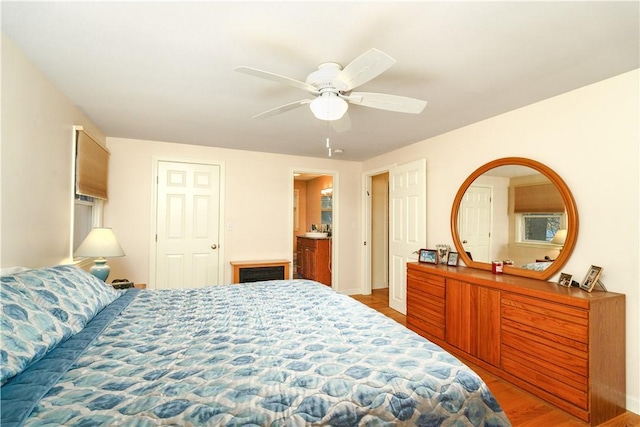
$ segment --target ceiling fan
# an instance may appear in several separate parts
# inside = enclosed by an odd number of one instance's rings
[[[285,84],[308,91],[314,98],[295,101],[257,114],[252,118],[266,118],[295,109],[308,104],[315,117],[321,120],[332,121],[340,120],[347,111],[349,103],[357,105],[396,112],[418,114],[423,111],[428,102],[422,100],[389,94],[362,92],[352,92],[353,89],[373,79],[391,67],[396,61],[388,55],[377,49],[370,49],[343,68],[340,64],[329,62],[320,64],[317,70],[308,75],[305,82],[269,72],[245,66],[235,67],[235,71]]]

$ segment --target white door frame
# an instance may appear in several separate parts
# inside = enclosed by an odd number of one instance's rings
[[[224,240],[224,212],[225,208],[224,204],[225,196],[225,165],[224,161],[218,161],[189,158],[165,156],[154,156],[152,158],[152,173],[151,177],[152,189],[151,224],[149,236],[149,279],[148,288],[155,289],[156,277],[156,240],[155,238],[157,226],[157,207],[158,203],[157,199],[158,183],[157,179],[158,167],[158,162],[168,162],[198,164],[202,164],[214,166],[218,166],[220,169],[219,186],[220,184],[219,198],[219,217],[218,232],[219,238],[218,249],[219,253],[218,278],[218,284],[224,284],[225,261],[224,252],[225,245]]]
[[[362,194],[363,218],[362,222],[363,226],[362,234],[363,236],[363,249],[362,253],[363,265],[363,281],[361,285],[361,293],[364,295],[369,295],[372,293],[371,272],[371,231],[372,211],[371,200],[372,182],[373,176],[379,175],[385,173],[389,173],[391,169],[398,165],[395,163],[390,165],[362,173],[362,186],[363,190]]]
[[[340,232],[339,221],[339,172],[335,170],[314,169],[306,167],[290,167],[289,174],[288,192],[289,196],[288,201],[289,222],[288,229],[293,232],[294,228],[294,220],[293,216],[294,202],[294,173],[313,174],[331,176],[333,181],[332,216],[332,223],[331,256],[331,281],[333,289],[339,289],[339,276],[336,271],[339,271],[339,236]],[[293,239],[289,239],[289,247],[288,252],[293,257]],[[293,278],[294,273],[293,271],[290,273]]]

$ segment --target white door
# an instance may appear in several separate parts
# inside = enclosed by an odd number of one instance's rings
[[[220,214],[220,167],[216,165],[159,161],[158,166],[156,236],[156,264],[155,285],[156,289],[201,287],[206,285],[217,284],[220,265],[218,245]]]
[[[470,186],[465,193],[460,205],[458,223],[460,228],[459,233],[465,251],[470,253],[473,261],[486,262],[490,262],[490,258],[491,210],[491,199],[492,191],[490,187]]]
[[[416,251],[426,246],[426,160],[423,159],[393,168],[389,171],[389,217],[390,225],[389,248],[389,303],[390,307],[406,315],[406,262],[417,261]]]

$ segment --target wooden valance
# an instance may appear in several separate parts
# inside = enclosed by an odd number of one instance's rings
[[[108,169],[109,151],[92,137],[82,130],[77,130],[76,153],[76,193],[82,195],[107,200],[108,196],[107,179],[108,181]]]
[[[514,188],[514,213],[560,213],[565,211],[563,200],[561,195],[555,186],[551,183],[547,184],[543,184],[523,186],[518,186]]]

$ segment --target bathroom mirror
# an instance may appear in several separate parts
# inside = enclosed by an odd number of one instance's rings
[[[513,262],[503,266],[503,273],[542,280],[546,280],[558,272],[567,261],[576,243],[578,230],[578,215],[574,199],[566,183],[551,169],[545,165],[527,158],[510,157],[496,160],[481,166],[468,177],[461,186],[454,200],[451,213],[451,229],[453,240],[461,261],[469,267],[487,270],[493,269],[491,262],[495,260]]]

